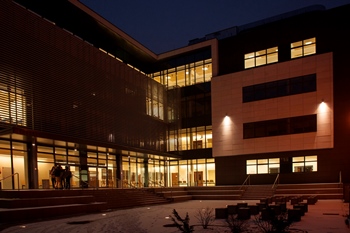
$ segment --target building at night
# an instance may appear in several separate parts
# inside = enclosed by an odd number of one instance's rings
[[[347,69],[350,51],[350,29],[343,24],[350,21],[350,5],[329,9],[316,5],[248,24],[230,28],[190,40],[188,46],[160,54],[154,53],[77,0],[46,1],[4,0],[0,3],[0,166],[1,189],[25,189],[48,188],[49,172],[53,165],[69,166],[73,173],[72,188],[87,184],[94,187],[206,186],[239,185],[249,176],[253,184],[272,184],[279,174],[279,183],[328,183],[339,182],[350,183],[350,149],[348,145],[350,136],[350,97],[349,93],[350,79]]]

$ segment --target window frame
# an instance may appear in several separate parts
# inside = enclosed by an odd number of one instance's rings
[[[311,55],[316,54],[316,37],[314,37],[300,41],[294,42],[292,42],[290,46],[291,58],[292,59],[298,58]],[[309,50],[311,47],[311,52],[307,52],[308,48]]]
[[[280,173],[280,158],[262,158],[260,159],[252,159],[246,160],[246,173],[247,175],[258,174],[276,174]],[[277,172],[271,172],[271,168],[274,169],[278,168]],[[249,172],[249,170],[252,171],[254,172]]]
[[[269,64],[278,62],[278,46],[274,46],[276,47],[273,47],[257,51],[244,54],[244,68],[247,69],[259,66],[261,66]],[[275,55],[277,55],[276,58],[274,60]]]
[[[318,159],[317,155],[309,155],[307,156],[303,156],[293,157],[292,160],[292,172],[295,173],[300,173],[317,172],[318,170]]]

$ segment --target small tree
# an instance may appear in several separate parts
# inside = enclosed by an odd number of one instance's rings
[[[214,222],[215,218],[215,214],[213,213],[213,209],[208,207],[204,208],[206,209],[201,209],[197,210],[197,212],[195,216],[197,219],[201,224],[203,228],[203,229],[207,229],[210,224],[210,223]]]
[[[194,231],[193,226],[190,226],[189,223],[189,218],[188,213],[186,213],[186,217],[183,219],[181,218],[175,209],[174,209],[172,214],[175,216],[170,216],[176,227],[184,233],[190,233]]]
[[[230,214],[226,220],[227,224],[228,222],[228,227],[229,227],[232,233],[239,233],[243,232],[247,230],[247,220],[242,220],[237,218],[237,215]]]

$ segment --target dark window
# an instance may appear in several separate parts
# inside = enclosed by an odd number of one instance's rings
[[[246,123],[243,124],[243,137],[244,139],[264,137],[294,134],[312,132],[317,132],[317,115],[315,114],[313,115],[301,116],[288,118],[278,119],[265,121]]]
[[[242,88],[243,98],[243,102],[249,102],[267,99],[281,97],[291,95],[304,93],[316,91],[316,74],[312,74],[308,75],[303,76],[286,79],[265,83],[248,86]]]

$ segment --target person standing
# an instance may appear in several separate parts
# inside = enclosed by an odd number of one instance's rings
[[[54,164],[50,171],[50,176],[52,184],[53,189],[55,189],[55,185],[56,181],[54,172],[55,172],[56,167]]]
[[[71,171],[70,170],[69,166],[65,166],[64,175],[65,182],[63,183],[65,183],[65,187],[63,188],[67,189],[70,189],[70,182],[72,175]]]
[[[62,176],[63,170],[61,166],[62,165],[57,165],[54,173],[55,177],[55,189],[63,189],[62,182]]]

